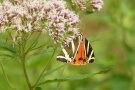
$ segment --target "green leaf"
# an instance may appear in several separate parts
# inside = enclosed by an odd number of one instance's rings
[[[112,69],[111,67],[107,67],[102,70],[97,72],[98,73],[88,74],[78,74],[67,76],[60,77],[55,79],[49,80],[47,80],[43,82],[39,83],[39,85],[48,84],[46,83],[60,82],[68,81],[75,80],[80,80],[84,79],[89,78],[97,74],[104,74],[108,72]]]
[[[58,66],[58,67],[47,71],[43,76],[45,76],[49,75],[54,72],[60,69],[66,65],[64,64],[65,65]]]
[[[36,87],[35,90],[42,90],[42,88],[40,87]]]
[[[2,53],[0,53],[0,56],[8,57],[13,58],[13,55],[6,54]]]
[[[113,67],[110,66],[106,67],[102,70],[94,74],[101,74],[106,73],[112,70],[112,68]]]
[[[14,46],[13,48],[13,45],[4,40],[0,40],[0,49],[2,49],[8,51],[12,53],[16,53],[16,50]]]
[[[38,85],[42,85],[47,83],[60,82],[68,81],[73,80],[80,80],[84,79],[88,77],[90,77],[90,75],[89,74],[83,75],[78,74],[74,75],[66,76],[58,78],[51,80],[47,80],[43,82],[42,82]]]

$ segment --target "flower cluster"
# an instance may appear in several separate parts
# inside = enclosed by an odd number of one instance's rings
[[[37,30],[43,30],[43,28],[37,26],[39,26],[39,21],[40,23],[41,18],[39,18],[39,14],[42,12],[38,12],[43,8],[41,8],[42,6],[41,2],[34,0],[35,1],[28,0],[24,0],[22,1],[16,1],[16,3],[8,1],[4,1],[1,5],[0,10],[1,10],[3,14],[5,19],[6,19],[6,23],[8,23],[7,28],[8,28],[19,31],[27,32]]]
[[[47,27],[50,35],[56,43],[57,43],[63,40],[67,33],[72,33],[70,34],[74,35],[78,33],[78,30],[77,25],[79,21],[79,17],[73,12],[68,9],[67,10],[66,4],[64,1],[60,0],[43,1],[43,0],[6,0],[0,6],[0,10],[2,14],[0,16],[0,26],[2,26],[3,25],[6,29],[4,30],[8,30],[9,27],[10,29],[23,32],[40,31],[44,31],[45,27],[46,29]],[[2,30],[2,28],[0,27],[1,32]],[[3,24],[6,23],[5,25]]]
[[[49,29],[50,35],[54,38],[55,42],[59,42],[60,39],[60,42],[62,38],[63,40],[65,36],[64,35],[71,32],[73,34],[77,34],[78,32],[78,30],[77,25],[79,21],[79,17],[71,11],[66,8],[65,9],[65,4],[64,4],[60,1],[55,1],[50,3],[49,2],[48,7],[52,8],[48,10],[50,11],[48,13],[47,11],[48,19],[47,17],[48,22],[47,25]]]
[[[73,5],[75,5],[82,10],[86,10],[88,5],[88,7],[91,6],[93,12],[96,11],[100,11],[102,7],[103,3],[103,1],[101,0],[91,0],[89,4],[89,1],[86,2],[86,0],[72,0]]]
[[[3,15],[4,14],[0,14],[0,32],[3,32],[6,28],[4,26],[5,19]]]
[[[3,26],[3,25],[5,21],[3,14],[0,14],[0,27]]]
[[[39,31],[41,32],[46,30],[44,29],[48,30],[49,34],[55,42],[56,43],[60,42],[64,40],[66,45],[68,41],[69,41],[77,34],[79,33],[78,30],[77,26],[79,22],[79,16],[74,13],[74,12],[69,10],[66,6],[66,2],[65,2],[62,0],[51,0],[47,1],[41,0],[6,0],[1,4],[0,5],[0,30],[1,32],[9,29],[23,32]],[[102,9],[103,1],[101,0],[91,0],[90,3],[91,6],[93,11],[100,11],[101,7]],[[83,0],[72,0],[73,3],[78,6],[81,10],[85,10],[86,8],[86,4],[90,4]],[[66,34],[70,34],[70,35],[69,39],[67,37],[69,36]],[[66,40],[63,39],[67,38]],[[47,28],[49,29],[46,29]]]
[[[73,36],[66,37],[63,42],[62,45],[65,46],[69,45],[69,44],[75,37],[75,35],[71,35]]]
[[[86,8],[86,1],[84,0],[72,0],[73,6],[75,3],[76,6],[82,10],[85,10]]]
[[[102,7],[103,3],[103,1],[101,0],[92,0],[90,3],[92,7],[92,11],[100,11]]]

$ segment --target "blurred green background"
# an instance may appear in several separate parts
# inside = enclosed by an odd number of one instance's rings
[[[103,9],[99,12],[98,12],[91,14],[82,14],[80,15],[81,19],[81,31],[84,35],[90,42],[94,50],[95,54],[95,61],[94,63],[83,66],[73,66],[68,64],[64,64],[60,62],[56,61],[56,54],[53,58],[53,61],[47,68],[48,71],[45,76],[41,81],[42,82],[47,81],[39,86],[40,87],[44,90],[80,90],[135,90],[135,27],[134,29],[135,23],[135,0],[104,0],[104,2]],[[13,60],[7,60],[3,58],[2,57],[2,62],[6,73],[12,86],[13,87],[14,87],[18,90],[27,90],[27,86],[24,77],[21,66],[19,61]],[[52,48],[50,47],[44,52],[40,52],[40,54],[34,56],[28,60],[26,65],[27,69],[31,83],[34,83],[40,73],[52,54]],[[2,70],[0,67],[0,90],[11,90],[8,85],[2,72]],[[43,38],[41,35],[41,43],[45,41],[46,43],[48,39],[49,38]],[[1,33],[0,38],[3,38]],[[93,73],[98,73],[99,71],[99,74],[95,74]],[[57,68],[56,70],[54,69]]]

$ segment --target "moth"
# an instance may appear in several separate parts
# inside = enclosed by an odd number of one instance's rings
[[[57,60],[62,62],[69,63],[73,65],[85,65],[89,63],[92,63],[94,60],[95,59],[93,50],[90,44],[86,38],[81,34],[77,35],[67,46],[62,46],[62,50],[60,54],[57,56]]]

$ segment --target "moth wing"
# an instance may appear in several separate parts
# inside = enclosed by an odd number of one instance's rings
[[[89,41],[85,38],[84,37],[85,47],[86,54],[87,60],[90,64],[91,63],[94,61],[95,57],[94,56],[94,52],[91,45],[90,45]]]
[[[73,65],[84,65],[88,63],[92,63],[93,62],[95,58],[94,57],[94,53],[92,48],[90,44],[86,38],[81,34],[79,35],[78,36],[79,42],[78,47],[76,51],[77,51],[74,55],[74,60],[70,63]]]
[[[75,53],[76,53],[78,46],[79,42],[79,38],[77,37],[76,37],[70,42],[69,43],[69,44],[65,46],[63,45],[62,44],[62,49],[60,53],[57,57],[57,60],[62,62],[66,62],[67,63],[73,61]]]

